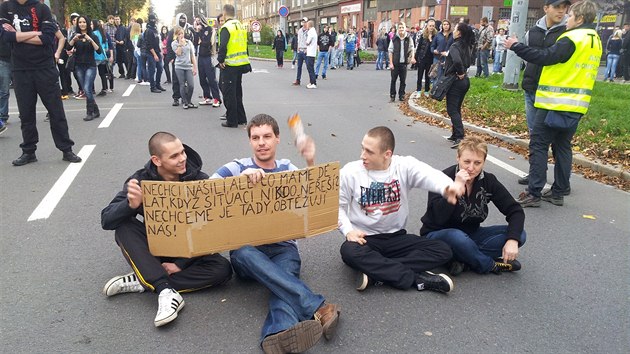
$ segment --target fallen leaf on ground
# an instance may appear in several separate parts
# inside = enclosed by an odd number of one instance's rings
[[[337,136],[333,133],[331,133],[332,138],[333,137],[335,137]]]
[[[410,143],[415,143],[416,141],[415,140],[411,140]]]
[[[511,156],[509,156],[508,159],[511,160],[515,160],[515,157]]]
[[[596,220],[596,217],[592,215],[583,214],[585,215],[581,216],[586,219]]]
[[[432,336],[433,335],[432,332],[428,331],[425,331],[424,334],[428,336]]]

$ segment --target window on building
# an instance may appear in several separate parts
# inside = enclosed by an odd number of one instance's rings
[[[432,6],[430,7],[429,8],[429,13],[428,18],[435,18],[435,8],[436,7]]]
[[[368,8],[376,8],[377,6],[377,0],[369,0],[368,3]]]
[[[510,19],[511,17],[511,8],[499,8],[499,13],[498,18],[501,19]]]
[[[537,21],[537,17],[528,17],[526,23],[526,28],[525,26],[526,31],[535,26],[535,25]]]

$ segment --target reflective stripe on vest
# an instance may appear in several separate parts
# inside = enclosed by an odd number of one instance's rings
[[[550,110],[585,114],[588,109],[602,53],[602,46],[601,41],[595,30],[586,28],[570,30],[561,35],[558,40],[566,37],[572,41],[575,46],[574,55],[566,62],[544,67],[541,74],[535,100],[535,107]]]
[[[230,34],[230,38],[226,46],[227,50],[225,60],[225,64],[229,66],[241,66],[249,64],[249,58],[247,54],[247,33],[244,27],[238,20],[230,19],[221,27],[227,29]]]

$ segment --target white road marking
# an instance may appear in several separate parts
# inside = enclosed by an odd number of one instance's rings
[[[504,162],[490,155],[487,155],[486,160],[506,170],[511,173],[515,174],[516,175],[520,178],[528,175],[528,173],[523,171]],[[544,184],[546,185],[542,188],[547,189],[552,187],[548,184]]]
[[[109,112],[105,118],[98,127],[99,128],[108,128],[115,117],[123,106],[123,103],[116,103]]]
[[[491,162],[496,165],[518,176],[519,177],[523,177],[527,175],[528,173],[514,167],[488,154],[486,160]]]
[[[127,90],[123,93],[122,97],[126,97],[130,96],[132,92],[136,86],[136,84],[130,84],[130,85]]]
[[[266,69],[252,69],[252,73],[267,73],[267,74],[270,72]]]
[[[70,163],[66,169],[29,217],[27,221],[31,221],[41,219],[47,219],[55,208],[83,166],[94,149],[96,145],[86,145],[79,151],[78,155],[83,159],[80,163]]]

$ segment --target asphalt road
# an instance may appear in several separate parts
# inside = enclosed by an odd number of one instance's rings
[[[187,111],[171,106],[170,93],[152,94],[146,86],[136,86],[129,97],[121,97],[131,81],[116,79],[115,93],[98,99],[103,118],[117,102],[124,104],[108,128],[97,128],[104,118],[84,123],[84,101],[70,100],[64,102],[77,152],[89,144],[94,149],[48,218],[27,221],[68,166],[54,147],[41,104],[38,109],[39,142],[38,162],[21,167],[10,166],[19,153],[20,134],[15,101],[11,97],[9,130],[0,137],[1,206],[0,211],[0,296],[0,346],[3,352],[192,352],[259,353],[258,337],[266,312],[267,289],[235,279],[220,288],[184,295],[187,304],[176,321],[163,328],[153,328],[158,297],[149,293],[105,297],[100,293],[105,282],[113,276],[130,271],[113,239],[113,232],[100,229],[100,212],[122,186],[125,179],[148,160],[147,139],[158,130],[172,131],[201,154],[208,174],[233,158],[250,156],[245,130],[220,128],[219,116],[225,110],[206,106]],[[621,353],[629,350],[630,200],[628,193],[573,175],[571,195],[560,208],[544,202],[542,208],[526,210],[527,243],[521,250],[522,271],[498,276],[467,273],[455,278],[455,290],[447,295],[379,287],[360,293],[354,290],[354,274],[340,259],[339,248],[343,238],[337,231],[299,241],[302,258],[302,278],[316,291],[343,308],[336,339],[316,344],[311,353],[512,352],[553,353]],[[287,68],[279,70],[270,62],[253,62],[255,72],[244,76],[244,104],[249,117],[262,112],[275,116],[281,124],[282,141],[278,156],[290,158],[299,166],[305,166],[291,144],[285,118],[299,111],[317,145],[318,162],[339,160],[342,164],[359,158],[361,137],[372,126],[387,125],[396,133],[398,155],[413,155],[436,168],[447,168],[456,158],[444,137],[450,132],[411,121],[388,101],[389,75],[366,65],[352,71],[332,70],[315,91],[290,86],[296,72]],[[408,229],[417,233],[426,205],[426,191],[413,191]],[[485,169],[495,174],[515,196],[523,189],[516,182],[517,175],[488,161]],[[490,155],[524,172],[529,167],[525,158],[492,145]],[[504,222],[500,213],[492,208],[487,224]],[[409,88],[415,86],[416,72],[409,72]]]

